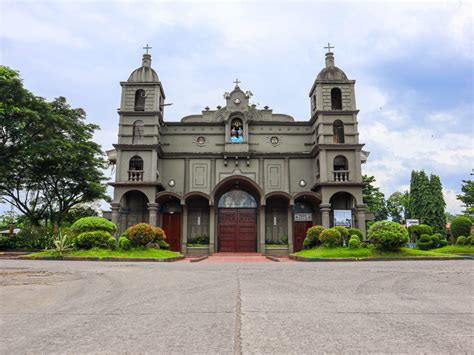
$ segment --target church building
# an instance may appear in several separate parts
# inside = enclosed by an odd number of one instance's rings
[[[209,252],[265,252],[265,244],[287,243],[289,253],[302,250],[307,228],[316,224],[328,227],[339,225],[360,228],[365,236],[368,216],[367,207],[363,202],[361,165],[368,158],[359,139],[354,80],[349,80],[344,72],[334,65],[334,55],[330,50],[326,53],[325,66],[319,73],[309,91],[309,119],[300,121],[287,114],[274,113],[268,106],[261,108],[250,102],[252,92],[240,87],[240,81],[235,80],[233,90],[224,93],[223,104],[215,109],[207,107],[200,113],[184,117],[178,122],[165,120],[164,110],[166,103],[164,85],[151,65],[151,57],[146,46],[141,66],[132,72],[127,81],[121,82],[122,92],[120,108],[118,141],[113,150],[108,151],[109,158],[116,166],[113,201],[111,205],[111,218],[121,232],[131,225],[142,222],[163,227],[172,250],[186,253],[186,245],[198,237],[209,237]]]

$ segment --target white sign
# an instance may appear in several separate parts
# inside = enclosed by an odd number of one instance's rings
[[[307,221],[312,222],[312,213],[295,213],[294,216],[294,221]]]
[[[201,224],[201,218],[199,215],[197,218],[197,225],[200,226]]]
[[[277,217],[273,217],[273,225],[276,226],[277,226]]]
[[[406,227],[409,227],[413,225],[419,225],[419,220],[417,219],[407,219],[406,222]]]
[[[352,211],[350,210],[334,210],[334,226],[343,226],[349,228],[353,227],[352,226]]]

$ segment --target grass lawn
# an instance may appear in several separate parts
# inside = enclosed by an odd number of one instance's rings
[[[364,248],[352,249],[340,247],[334,248],[319,247],[313,249],[305,250],[295,253],[294,255],[312,258],[366,258],[389,257],[431,257],[456,256],[449,252],[442,253],[433,251],[424,251],[416,249],[406,248],[401,248],[401,250],[397,252],[384,252],[369,248]]]
[[[90,257],[108,258],[112,257],[119,258],[151,258],[162,259],[179,256],[182,254],[167,250],[149,249],[132,249],[127,251],[123,250],[114,250],[94,248],[89,250],[77,250],[69,251],[62,254],[65,256]],[[50,250],[31,254],[27,255],[28,257],[43,256],[59,256],[58,252]]]
[[[439,253],[443,253],[443,254],[447,253],[452,254],[474,254],[474,246],[472,245],[465,246],[459,245],[451,245],[440,248],[431,250]]]
[[[287,245],[281,244],[267,244],[266,243],[265,248],[270,249],[286,249],[284,248],[288,249],[288,245],[286,244]]]

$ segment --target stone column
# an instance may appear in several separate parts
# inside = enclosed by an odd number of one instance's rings
[[[287,236],[288,234],[288,245],[290,255],[294,250],[293,241],[293,216],[292,212],[293,206],[290,204],[288,207],[287,211],[288,227],[288,231]]]
[[[148,203],[147,206],[148,206],[149,216],[149,224],[154,225],[152,226],[157,226],[157,218],[158,204],[156,203]]]
[[[259,209],[259,226],[260,224],[259,233],[259,246],[257,249],[258,252],[262,253],[263,256],[265,253],[265,206],[261,205]]]
[[[187,234],[188,217],[188,213],[187,206],[186,205],[182,205],[182,236],[181,251],[184,256],[186,254]]]
[[[156,149],[154,149],[153,148],[152,153],[151,172],[150,181],[157,181],[158,179],[157,173],[158,169],[157,167],[158,159],[158,154]]]
[[[366,211],[366,207],[368,207],[364,204],[362,205],[358,205],[356,206],[357,216],[357,226],[361,231],[364,239],[366,239],[367,235],[366,226],[366,215],[365,217]]]
[[[330,228],[330,217],[331,205],[329,204],[320,204],[320,209],[322,217],[322,223],[323,227],[328,228]]]
[[[214,205],[210,205],[212,206],[209,206],[209,214],[210,212],[209,219],[209,253],[211,254],[216,251],[215,249],[216,245],[215,238],[215,209]]]
[[[118,202],[112,202],[111,204],[110,202],[111,208],[111,212],[112,210],[111,216],[112,222],[116,225],[118,230],[118,234],[120,234],[120,224],[119,226],[120,218],[120,203]]]

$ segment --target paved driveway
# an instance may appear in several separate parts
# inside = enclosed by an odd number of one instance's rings
[[[43,261],[0,260],[0,353],[96,352],[109,353],[252,353],[380,352],[472,353],[474,326],[473,306],[474,282],[472,261],[423,261],[336,263],[125,263]]]

